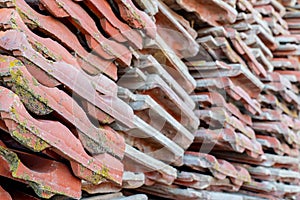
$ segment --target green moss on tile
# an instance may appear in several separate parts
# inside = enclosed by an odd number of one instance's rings
[[[37,183],[33,182],[29,182],[30,187],[31,187],[38,196],[42,198],[48,199],[55,195],[56,192],[52,192],[52,191],[51,187],[42,185],[42,184]]]
[[[33,90],[29,87],[29,81],[23,77],[22,71],[20,69],[14,70],[13,67],[18,65],[21,64],[15,61],[13,61],[9,65],[13,68],[10,69],[11,81],[13,85],[11,89],[18,95],[25,106],[33,112],[39,115],[45,115],[50,113],[53,111],[48,105],[48,101],[46,98],[42,97],[38,94],[35,94]]]
[[[2,146],[0,146],[0,156],[1,156],[9,163],[10,171],[11,171],[13,176],[15,177],[17,169],[18,169],[20,162],[19,158],[18,158],[17,154],[16,154],[13,152]]]
[[[53,60],[55,61],[59,61],[63,58],[62,57],[56,56],[50,51],[49,50],[46,46],[36,41],[33,43],[32,44],[32,45],[36,51],[43,55],[44,57],[48,59],[48,58]]]
[[[30,27],[34,28],[41,27],[41,25],[38,18],[37,18],[32,14],[34,13],[29,12],[29,15],[21,10],[19,7],[16,7],[16,9],[20,16],[24,21],[25,19],[27,23]],[[27,22],[31,22],[30,24]]]
[[[131,14],[132,15],[128,15],[128,18],[131,18],[132,17],[139,22],[139,24],[143,25],[142,26],[142,27],[146,27],[146,25],[145,21],[142,20],[140,16],[130,4],[128,3],[123,2],[126,7],[127,7]]]

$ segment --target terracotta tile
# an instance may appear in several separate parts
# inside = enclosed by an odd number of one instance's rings
[[[153,181],[154,182],[170,185],[173,183],[177,176],[177,170],[174,168],[162,162],[155,159],[149,155],[143,153],[132,147],[128,145],[126,147],[126,151],[125,156],[123,161],[124,163],[124,170],[129,171],[137,173],[144,173],[146,178]],[[145,184],[147,185],[147,180]]]
[[[231,29],[226,29],[230,34],[229,33],[229,38],[231,39],[233,45],[237,50],[237,52],[241,54],[246,60],[249,67],[254,71],[256,75],[264,77],[265,75],[266,77],[266,71],[263,67],[256,59],[251,51],[251,49],[242,41],[240,37],[236,32],[235,30]],[[258,27],[260,27],[259,25]],[[257,34],[256,32],[255,34]]]
[[[265,70],[269,72],[274,70],[274,67],[273,66],[267,57],[264,53],[260,48],[252,48],[250,49],[251,51],[258,61],[259,62],[260,62],[265,69]]]
[[[255,36],[251,35],[247,35],[247,37],[246,35],[244,39],[243,37],[244,42],[249,46],[251,46],[251,47],[260,49],[267,59],[269,60],[273,58],[273,53],[271,51],[261,39],[256,35]],[[264,62],[267,62],[265,59]],[[269,67],[271,67],[270,65]]]
[[[172,15],[186,30],[192,37],[192,38],[196,39],[198,35],[196,30],[194,29],[193,24],[191,24],[187,19],[186,20],[184,16],[178,14],[172,10],[170,10],[170,11]]]
[[[0,65],[0,70],[11,77],[7,79],[7,84],[13,84],[12,89],[14,91],[19,95],[27,108],[38,115],[43,115],[53,111],[54,110],[62,117],[75,126],[78,130],[79,136],[85,147],[89,151],[93,154],[103,153],[103,150],[122,159],[125,147],[124,139],[118,135],[115,131],[95,127],[89,120],[84,112],[74,100],[62,91],[55,88],[48,88],[41,85],[31,76],[19,60],[17,60],[12,57],[2,57],[2,62]],[[23,83],[27,86],[27,89],[19,90]],[[10,67],[10,64],[17,63],[19,64],[13,68]],[[21,80],[16,83],[16,79]]]
[[[136,173],[128,172],[124,172],[123,177],[123,181],[121,186],[115,184],[107,181],[103,181],[103,182],[97,185],[95,185],[89,182],[83,181],[82,182],[82,189],[90,194],[113,193],[119,192],[122,188],[125,189],[134,189],[142,186],[145,182],[145,175],[142,173]]]
[[[91,70],[84,67],[88,66],[80,60],[76,61],[76,58],[71,55],[67,50],[54,41],[48,38],[47,39],[40,37],[29,30],[23,22],[20,17],[15,10],[9,9],[1,9],[1,12],[6,15],[12,17],[6,21],[1,21],[1,23],[6,24],[11,21],[15,21],[14,28],[23,30],[27,34],[29,41],[37,51],[49,59],[52,59],[56,61],[63,61],[72,65],[79,68],[79,67],[83,69],[89,73],[95,74],[95,71],[98,75],[101,71],[97,70],[89,71]],[[103,63],[100,65],[106,67],[106,71],[103,72],[115,79],[117,78],[116,70],[116,66],[109,62],[105,63],[101,62],[97,64]],[[86,56],[86,58],[90,59],[94,58],[92,54]],[[28,5],[22,7],[28,8]],[[107,82],[111,80],[107,78]],[[23,12],[23,15],[28,14]],[[95,60],[100,61],[99,58]],[[63,57],[60,55],[64,55]],[[44,23],[47,24],[49,23]]]
[[[263,16],[257,11],[249,1],[241,0],[243,1],[239,1],[239,3],[242,3],[237,5],[241,6],[239,5],[243,4],[242,6],[245,8],[240,8],[247,12],[251,12],[252,15],[257,25],[264,29],[268,34],[269,32],[269,36],[267,37],[271,37],[272,32],[268,26],[268,24],[263,20]]]
[[[2,6],[0,7],[9,8],[14,7],[14,2],[13,4],[12,0],[1,0],[0,5]]]
[[[164,68],[186,91],[189,94],[194,91],[196,84],[196,83],[194,79],[189,73],[187,67],[184,63],[176,54],[173,49],[169,47],[159,34],[157,34],[157,35],[154,42],[148,42],[145,47],[146,51],[148,49],[153,51],[155,49],[154,56],[158,61]]]
[[[273,195],[273,196],[281,198],[297,193],[297,192],[299,189],[299,187],[295,185],[289,185],[281,183],[271,182],[267,181],[263,181],[265,182],[259,183],[256,182],[254,186],[253,182],[246,186],[244,186],[252,189],[252,190],[257,192],[259,191],[268,192],[268,193]],[[269,185],[269,191],[263,191],[262,186],[267,186],[265,185]],[[261,188],[258,187],[260,186]],[[270,191],[271,190],[273,191]]]
[[[255,198],[264,199],[277,200],[278,198],[273,196],[273,195],[266,194],[262,193],[252,192],[245,190],[243,188],[238,191],[242,194],[247,195],[248,195]]]
[[[264,86],[263,83],[246,68],[242,65],[236,64],[229,64],[229,65],[221,61],[217,61],[215,62],[203,62],[199,63],[195,62],[189,62],[188,65],[192,65],[189,68],[189,69],[194,78],[210,78],[225,77],[229,77],[232,82],[237,85],[238,85],[244,89],[252,98],[256,98],[262,90]]]
[[[261,165],[266,166],[273,166],[281,168],[288,167],[286,168],[291,168],[291,169],[296,166],[299,159],[287,156],[282,156],[270,154],[265,154],[266,158],[267,158],[265,162]]]
[[[7,89],[2,87],[1,90],[7,96],[1,96],[1,102],[7,102],[1,108],[1,115],[5,122],[12,120],[22,129],[18,131],[24,130],[26,134],[30,134],[40,139],[42,145],[51,145],[54,150],[62,156],[72,161],[74,172],[80,177],[96,184],[104,177],[117,183],[120,183],[122,178],[123,168],[121,162],[105,153],[101,154],[101,158],[92,158],[85,152],[83,147],[79,140],[63,125],[55,121],[37,120],[31,117],[25,109],[16,95]],[[30,146],[29,142],[17,136],[18,130],[14,125],[10,131],[11,135],[16,135],[16,139],[23,144]],[[89,174],[93,176],[85,176],[81,177],[82,174]],[[28,123],[21,123],[25,120]],[[93,166],[89,164],[93,162]],[[78,171],[79,166],[81,170]]]
[[[290,185],[282,183],[272,182],[270,183],[273,184],[274,184],[279,194],[278,195],[278,196],[282,196],[287,197],[291,195],[291,196],[297,194],[300,189],[300,187],[297,185]],[[266,182],[269,183],[271,182]]]
[[[54,38],[62,44],[72,50],[76,52],[78,62],[83,69],[92,74],[97,74],[100,72],[102,72],[115,79],[116,79],[116,66],[110,61],[105,60],[100,57],[95,55],[88,52],[83,48],[74,34],[63,24],[58,20],[52,17],[46,16],[40,14],[35,11],[22,0],[19,1],[15,4],[20,7],[20,12],[24,14],[27,17],[24,19],[25,23],[30,24],[34,23],[38,18],[38,23],[36,24],[38,28],[50,36]]]
[[[274,110],[265,108],[262,108],[262,113],[259,115],[253,116],[254,119],[261,120],[276,121],[280,121],[282,117],[282,111],[278,110]]]
[[[107,31],[109,29],[105,29],[106,28],[115,29],[116,34],[110,35],[112,39],[116,39],[121,36],[122,37],[130,42],[136,48],[141,49],[143,46],[143,39],[141,35],[135,30],[130,28],[126,23],[124,23],[117,18],[113,12],[112,8],[111,7],[107,1],[102,1],[104,2],[100,3],[98,1],[92,0],[91,0],[83,2],[100,18],[101,18],[101,23],[102,27]]]
[[[3,197],[3,200],[12,200],[12,199],[9,193],[7,192],[0,186],[0,195],[2,199]]]
[[[241,183],[247,182],[246,183],[251,181],[251,177],[252,177],[246,168],[239,166],[234,166],[238,173],[237,178],[236,180],[240,182]]]
[[[202,37],[212,35],[210,36],[217,37],[226,37],[227,39],[228,35],[227,32],[223,26],[217,26],[215,27],[210,27],[202,28],[197,31],[198,33],[198,37]],[[239,18],[239,17],[240,16],[236,17]]]
[[[272,168],[260,167],[253,167],[247,166],[247,168],[253,178],[260,179],[260,180],[277,181],[289,182],[295,184],[299,183],[300,174],[297,172],[291,170],[283,169]]]
[[[2,143],[0,149],[1,153],[0,162],[2,162],[2,167],[1,174],[5,176],[12,177],[16,178],[17,181],[19,179],[23,182],[30,183],[35,193],[42,197],[48,198],[56,194],[61,194],[72,197],[78,199],[81,197],[81,189],[80,180],[74,177],[69,170],[64,164],[42,158],[34,155],[21,152],[14,152],[6,148]]]
[[[75,26],[84,33],[87,41],[92,50],[96,52],[104,58],[107,59],[116,59],[127,65],[129,65],[132,56],[128,49],[124,46],[120,44],[110,40],[106,39],[99,31],[95,23],[92,19],[79,5],[74,2],[70,0],[61,0],[59,1],[61,8],[55,0],[50,1],[42,1],[43,5],[47,7],[49,11],[55,13],[57,17],[68,17],[73,24]],[[56,13],[55,12],[60,12]]]
[[[159,104],[166,110],[178,121],[184,125],[188,130],[192,132],[198,128],[199,122],[198,120],[194,114],[192,109],[183,104],[181,100],[171,91],[169,89],[165,83],[162,83],[161,80],[157,79],[159,77],[150,77],[154,79],[152,80],[148,79],[148,86],[153,87],[147,91],[141,92],[140,93],[142,94],[149,95]],[[166,98],[168,98],[168,102],[167,100]]]
[[[260,135],[256,135],[257,137],[257,141],[261,143],[264,148],[270,148],[274,149],[275,152],[279,155],[283,155],[285,153],[283,148],[279,140],[275,137]]]
[[[295,6],[295,5],[297,2],[298,1],[290,0],[285,1],[283,0],[279,0],[279,2],[285,6],[292,6],[290,7],[294,6]]]
[[[106,18],[100,18],[99,21],[100,19],[101,26],[110,39],[112,39],[120,43],[124,43],[128,41],[127,40],[123,35],[122,36],[118,29],[113,26]]]
[[[199,46],[196,42],[195,40],[179,22],[173,17],[174,15],[172,10],[167,7],[164,3],[160,2],[158,2],[159,12],[155,15],[157,30],[160,35],[168,45],[170,47],[175,51],[176,55],[180,57],[181,58],[187,58],[195,56],[198,52],[199,50]]]
[[[160,160],[169,164],[171,163],[176,166],[181,166],[183,157],[184,151],[181,147],[150,125],[148,124],[139,117],[135,116],[134,121],[136,128],[129,130],[121,126],[115,127],[118,130],[125,132],[123,135],[125,139],[127,144],[135,147],[141,151],[152,156],[154,158]]]
[[[45,57],[49,59],[51,59],[55,61],[63,61],[75,66],[78,65],[75,59],[69,52],[60,45],[54,41],[50,39],[46,39],[39,36],[33,33],[24,23],[19,15],[16,10],[12,9],[1,9],[1,14],[11,17],[0,21],[1,24],[4,28],[5,31],[6,29],[5,27],[9,26],[10,23],[12,27],[8,27],[7,29],[12,29],[10,28],[18,29],[24,31],[27,36],[30,43],[34,47],[36,51],[40,53]],[[11,21],[15,22],[13,23],[15,24],[11,24]],[[66,55],[64,57],[60,56],[62,55]]]
[[[33,151],[36,152],[44,151],[46,149],[51,147],[49,144],[38,137],[34,135],[33,135],[28,131],[23,131],[22,135],[19,134],[22,128],[17,125],[19,124],[11,120],[4,119],[4,116],[3,119],[8,129],[5,132],[11,135],[11,137],[12,137],[24,147]]]
[[[187,172],[181,171],[183,172],[178,173],[178,178],[173,182],[177,185],[180,185],[199,190],[208,189],[206,190],[221,191],[238,191],[239,187],[235,185],[232,184],[228,178],[221,180],[215,178],[209,175],[201,174],[202,173]]]
[[[115,120],[115,119],[110,116],[102,111],[98,108],[94,106],[90,103],[86,101],[83,101],[82,104],[83,107],[86,112],[91,116],[96,119],[102,124],[110,124],[116,121]]]
[[[231,103],[227,103],[222,95],[216,92],[202,92],[200,93],[196,93],[196,94],[191,96],[193,99],[203,107],[211,106],[222,107],[226,108],[226,111],[231,114],[238,118],[241,121],[246,124],[251,126],[252,125],[252,121],[250,116],[243,114],[240,111],[235,105]]]
[[[251,37],[251,32],[255,31],[259,32],[257,36],[267,48],[269,48],[270,51],[272,51],[277,48],[279,44],[276,40],[275,36],[273,36],[272,31],[268,25],[268,23],[266,23],[267,19],[259,15],[261,14],[256,15],[257,13],[254,15],[253,15],[256,22],[257,22],[257,26],[256,24],[251,25],[248,31],[247,32],[248,36]],[[286,32],[283,33],[286,34]]]
[[[286,71],[282,70],[276,70],[276,72],[280,73],[282,75],[292,82],[298,82],[296,81],[300,80],[300,72],[298,71],[284,70]]]
[[[194,102],[189,95],[189,93],[185,90],[183,86],[178,83],[176,79],[171,76],[164,67],[164,66],[159,63],[152,55],[142,55],[142,54],[137,57],[138,61],[134,62],[134,66],[140,69],[143,73],[154,74],[160,75],[160,76],[169,86],[183,101],[187,106],[191,108],[195,108],[195,104]]]
[[[260,105],[256,100],[251,98],[242,88],[241,86],[237,86],[228,78],[224,77],[222,78],[211,78],[201,79],[197,80],[197,88],[199,89],[203,88],[220,89],[225,89],[226,93],[235,100],[237,101],[241,101],[243,102],[245,107],[249,112],[253,114],[261,112]]]
[[[64,7],[58,6],[56,1],[50,1],[46,3],[42,2],[41,2],[43,6],[43,7],[48,9],[50,13],[56,17],[67,17],[70,15],[62,8]]]
[[[69,65],[65,63],[49,63],[38,54],[36,54],[28,43],[23,33],[17,31],[11,30],[12,31],[1,32],[0,45],[8,51],[13,51],[17,53],[21,54],[24,59],[34,62],[39,68],[46,72],[50,72],[51,76],[56,78],[59,81],[72,90],[77,94],[116,119],[130,127],[132,124],[133,113],[131,108],[119,99],[117,97],[111,96],[107,98],[103,95],[99,95],[92,85],[89,79],[81,70],[74,68]],[[74,78],[72,77],[78,77],[74,85]],[[21,46],[26,46],[25,51]],[[111,105],[113,105],[115,109],[111,109]],[[97,81],[101,81],[100,77]],[[66,73],[70,76],[65,76]],[[8,33],[10,36],[6,37]],[[17,43],[14,41],[21,41]],[[102,87],[97,87],[100,89]],[[6,41],[4,44],[4,40]],[[127,113],[123,114],[120,113]]]
[[[23,63],[26,67],[29,73],[34,77],[35,77],[38,82],[47,87],[51,87],[49,88],[61,86],[62,84],[54,78],[50,76],[45,72],[41,69],[39,68],[34,64],[30,62],[22,61],[25,63]]]
[[[213,175],[215,177],[222,180],[226,178],[227,177],[231,178],[236,179],[238,175],[236,170],[233,165],[232,165],[228,162],[224,160],[218,160],[213,156],[208,154],[193,152],[186,151],[185,154],[184,161],[184,165],[189,167],[197,171],[203,171],[203,169],[206,169],[210,171]]]
[[[210,35],[209,35],[205,37],[198,38],[197,41],[204,49],[206,49],[215,60],[219,60],[219,61],[223,60],[227,60],[231,63],[239,63],[245,66],[247,66],[246,65],[244,61],[237,53],[232,47],[227,39],[223,37],[213,37]]]
[[[265,194],[268,193],[272,195],[273,196],[276,191],[276,187],[272,184],[268,184],[265,182],[259,182],[252,180],[250,181],[252,182],[246,183],[244,184],[242,188],[247,189],[245,190],[251,191],[257,193],[261,193]]]
[[[281,122],[255,122],[252,127],[253,127],[254,130],[263,133],[271,133],[278,134],[282,135],[286,142],[290,144],[294,144],[292,143],[298,144],[299,142],[299,136],[298,136],[285,124]]]
[[[158,104],[148,95],[135,95],[128,90],[123,88],[119,90],[119,96],[131,106],[135,110],[135,114],[138,116],[150,125],[162,133],[177,144],[184,149],[188,148],[193,141],[194,138],[193,133],[190,132],[175,119]]]
[[[142,173],[127,172],[125,171],[123,175],[123,178],[122,187],[128,189],[133,189],[138,188],[145,184],[145,175]]]
[[[222,127],[229,128],[237,129],[238,130],[246,136],[250,138],[255,138],[255,134],[252,128],[244,125],[242,122],[233,116],[230,116],[223,107],[214,107],[210,109],[212,110],[196,110],[195,112],[198,117],[202,120],[204,121],[213,128],[218,128]]]
[[[176,1],[182,8],[190,12],[196,12],[197,17],[203,21],[207,22],[211,25],[216,26],[229,23],[229,24],[234,22],[236,20],[237,12],[234,8],[230,6],[226,3],[222,1],[218,1],[210,2],[209,4],[205,4],[208,2],[202,1],[193,1],[179,0],[181,1]],[[219,12],[219,15],[214,14]],[[224,17],[220,18],[221,14]],[[214,10],[214,12],[210,11]]]
[[[138,9],[131,0],[116,0],[120,13],[121,16],[131,27],[139,29],[143,29],[148,36],[152,38],[155,38],[156,34],[156,26],[153,20],[144,12]]]
[[[175,199],[173,198],[188,199],[203,199],[207,198],[216,199],[222,198],[233,199],[243,199],[245,198],[251,200],[262,200],[263,198],[252,196],[236,193],[237,194],[232,193],[218,192],[213,191],[197,190],[189,188],[187,189],[180,188],[179,186],[172,186],[174,187],[158,184],[157,185],[151,186],[144,186],[141,188],[137,190],[143,192],[144,192],[166,198]]]
[[[148,200],[148,199],[147,195],[143,194],[137,194],[127,195],[125,196],[121,192],[117,193],[107,194],[102,195],[98,195],[91,197],[83,198],[83,200],[95,200],[99,199],[104,200],[112,200],[110,199],[117,200]]]
[[[293,128],[293,129],[298,130],[299,130],[300,126],[300,120],[295,118],[293,118],[294,123],[292,124],[294,125]]]
[[[255,140],[251,140],[242,134],[238,133],[235,133],[234,130],[230,129],[218,129],[214,130],[204,129],[199,129],[195,134],[195,139],[193,145],[188,149],[193,149],[193,151],[197,151],[201,150],[205,150],[204,145],[208,145],[208,149],[206,150],[216,150],[231,151],[235,151],[241,153],[245,152],[250,156],[255,158],[263,154],[262,148],[260,144]]]
[[[266,16],[273,15],[271,14],[275,12],[275,11],[274,7],[271,5],[255,5],[254,9],[255,7],[255,11],[256,10],[263,15],[268,15]]]
[[[167,111],[179,122],[185,126],[186,128],[192,132],[197,129],[198,125],[199,125],[199,121],[196,117],[193,112],[193,108],[188,107],[187,105],[183,103],[182,99],[172,90],[160,76],[156,75],[149,75],[147,76],[138,69],[134,69],[129,71],[119,80],[118,84],[121,86],[137,92],[140,94],[149,95],[159,104]],[[135,77],[134,83],[132,77]]]
[[[271,4],[275,9],[278,13],[280,13],[281,16],[284,16],[286,13],[285,7],[279,2],[275,0],[271,0]]]
[[[0,111],[1,138],[9,147],[25,151],[36,151],[42,156],[57,160],[51,162],[70,162],[74,175],[81,179],[86,199],[138,199],[157,198],[184,199],[300,199],[299,156],[300,139],[298,133],[300,126],[298,115],[300,108],[299,70],[300,18],[298,1],[257,0],[253,1],[238,0],[208,1],[165,0],[161,1],[130,0],[104,1],[101,5],[93,0],[82,0],[22,1],[0,0],[0,7],[9,6],[0,10],[0,47],[3,54],[15,57],[0,56],[0,84],[15,92],[19,96],[0,95],[7,108],[16,107],[17,119],[9,109]],[[49,51],[37,48],[36,41],[44,45]],[[22,73],[17,80],[13,76],[19,69]],[[105,44],[109,45],[114,52],[105,49]],[[100,129],[91,123],[101,123]],[[27,84],[20,92],[21,83]],[[11,194],[18,189],[10,190],[4,187]],[[90,46],[93,53],[86,51]],[[64,121],[63,125],[54,120]],[[80,32],[78,39],[75,30]],[[85,48],[85,39],[89,46]],[[102,26],[101,33],[97,26]],[[58,55],[65,55],[59,60]],[[2,87],[2,91],[10,91]],[[93,161],[96,165],[89,165]]]
[[[103,182],[97,185],[92,184],[88,182],[83,181],[82,184],[82,190],[90,194],[100,194],[115,193],[120,192],[122,188],[121,187],[110,182]]]
[[[236,162],[249,164],[258,165],[267,165],[263,162],[266,160],[266,153],[256,158],[253,158],[244,153],[244,154],[237,153],[233,152],[227,152],[217,151],[219,152],[214,152],[214,155],[217,157],[221,157],[226,160],[232,162]]]

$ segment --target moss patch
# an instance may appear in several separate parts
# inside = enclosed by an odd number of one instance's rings
[[[11,81],[13,85],[11,89],[19,96],[21,100],[28,109],[38,115],[45,115],[50,113],[53,111],[48,105],[48,100],[42,97],[38,94],[35,94],[33,90],[28,85],[29,81],[23,77],[22,71],[18,69],[16,70],[12,69],[10,69]],[[10,64],[11,67],[19,65],[18,61],[12,61]]]
[[[18,158],[17,154],[16,154],[13,152],[2,146],[0,146],[0,155],[9,163],[10,167],[10,171],[11,171],[13,176],[15,177],[17,169],[18,169],[20,162],[19,158]]]

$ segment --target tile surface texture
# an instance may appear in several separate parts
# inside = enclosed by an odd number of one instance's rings
[[[152,199],[200,199],[221,200],[300,199],[300,118],[300,1],[294,0],[78,0],[0,0],[0,199],[8,200],[15,199],[87,199],[143,200]]]

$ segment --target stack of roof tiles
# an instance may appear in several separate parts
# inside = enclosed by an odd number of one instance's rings
[[[99,199],[285,199],[300,199],[300,171],[299,167],[300,129],[300,87],[300,1],[289,0],[90,0],[0,0],[0,199]]]

